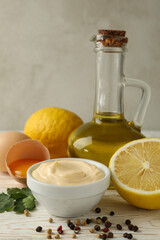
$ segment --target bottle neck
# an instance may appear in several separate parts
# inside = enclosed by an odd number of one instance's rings
[[[94,119],[107,118],[114,118],[121,119],[123,118],[124,108],[123,104],[124,90],[124,79],[123,70],[124,54],[124,50],[121,48],[108,48],[103,47],[105,48],[96,48],[97,58],[97,68],[96,89],[95,94],[94,115]]]

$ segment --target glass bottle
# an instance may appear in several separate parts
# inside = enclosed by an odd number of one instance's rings
[[[99,30],[98,34],[95,37],[95,51],[97,55],[97,71],[96,84],[95,99],[93,119],[89,122],[82,125],[71,133],[68,142],[68,153],[70,157],[76,157],[95,160],[100,162],[108,166],[110,158],[116,150],[126,143],[133,140],[143,138],[144,136],[141,132],[141,128],[150,97],[150,87],[144,81],[124,77],[123,71],[124,55],[126,51],[126,44],[128,40],[125,36],[125,31]],[[129,122],[124,118],[124,88],[128,86],[137,87],[142,90],[142,97],[135,115],[133,121]]]

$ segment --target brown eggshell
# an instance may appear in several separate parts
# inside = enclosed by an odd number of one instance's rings
[[[6,156],[8,151],[11,146],[17,142],[27,139],[29,139],[31,138],[26,135],[20,132],[14,131],[9,131],[7,132],[1,133],[0,136],[0,172],[7,172],[7,169],[5,163]]]
[[[20,141],[15,144],[11,146],[7,154],[6,159],[6,165],[8,173],[17,181],[21,183],[26,183],[26,178],[22,177],[18,177],[14,176],[9,167],[9,165],[17,160],[23,159],[22,160],[24,161],[25,158],[27,162],[27,159],[36,159],[40,161],[46,160],[50,159],[50,154],[47,148],[40,142],[36,140],[31,139],[27,139],[27,140]]]

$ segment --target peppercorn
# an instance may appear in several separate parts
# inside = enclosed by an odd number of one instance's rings
[[[75,225],[79,226],[80,224],[80,219],[76,219],[75,221]]]
[[[53,221],[53,219],[51,218],[49,218],[49,222],[52,223]]]
[[[106,227],[109,228],[112,226],[112,223],[108,221],[106,221],[105,224]]]
[[[133,230],[133,225],[131,224],[129,224],[128,227],[129,230]]]
[[[73,233],[72,238],[76,238],[76,234],[74,234]]]
[[[102,222],[103,222],[107,221],[107,217],[105,216],[102,217]]]
[[[86,220],[87,225],[88,224],[92,223],[91,222],[91,221],[88,217]]]
[[[68,222],[67,221],[67,225],[70,229],[70,225],[74,224],[69,220],[67,220]]]
[[[60,238],[59,234],[56,234],[55,237],[55,239],[60,239]]]
[[[132,230],[135,232],[137,232],[139,229],[135,224],[135,227],[134,225]]]
[[[75,226],[72,222],[69,226],[70,229],[73,230],[75,229]]]
[[[94,223],[95,219],[93,218],[91,218],[90,221],[92,223]]]
[[[86,221],[83,221],[82,224],[82,226],[85,226],[86,225]]]
[[[51,235],[52,233],[52,229],[47,229],[46,231],[48,235]]]
[[[77,226],[77,227],[74,228],[74,232],[77,234],[80,232],[81,228]]]
[[[96,213],[100,213],[101,211],[101,210],[98,206],[95,210]]]
[[[52,237],[49,233],[49,235],[47,235],[47,239],[52,239]]]
[[[40,226],[39,225],[36,229],[37,232],[41,232],[42,231],[42,227]]]
[[[101,234],[101,238],[104,239],[108,238],[107,237],[107,234]]]
[[[130,239],[134,238],[133,237],[132,234],[128,234],[127,238]]]
[[[95,225],[94,228],[96,231],[100,231],[100,229],[101,229],[99,225]]]
[[[97,235],[97,238],[101,238],[101,234],[99,232]]]
[[[91,232],[89,233],[94,233],[95,231],[96,230],[92,228],[88,230]]]
[[[108,238],[113,238],[114,236],[112,232],[109,232],[108,234]]]
[[[96,222],[97,224],[101,224],[102,221],[100,217],[98,217],[97,219],[96,217]]]
[[[118,230],[122,230],[122,226],[119,224],[116,225],[116,226]]]
[[[108,232],[110,230],[106,227],[100,230],[104,231],[102,232]]]
[[[128,219],[126,219],[125,224],[127,225],[131,224],[131,221]]]
[[[59,234],[63,234],[62,226],[59,226],[57,229],[57,231]]]
[[[115,214],[114,211],[111,211],[110,214],[110,216],[113,216]]]
[[[128,236],[128,233],[124,233],[123,236],[125,238],[129,237]]]
[[[29,212],[26,208],[24,211],[24,215],[27,216],[29,216],[30,213]]]

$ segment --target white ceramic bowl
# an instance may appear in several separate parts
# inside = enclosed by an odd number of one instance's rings
[[[42,162],[33,165],[28,169],[27,174],[27,184],[28,186],[39,203],[43,205],[47,209],[50,214],[62,217],[74,217],[82,215],[90,211],[101,199],[105,191],[108,187],[110,183],[110,172],[108,168],[104,165],[100,163],[95,161],[77,158],[67,158],[67,160],[79,161],[83,161],[96,166],[105,174],[104,178],[100,179],[100,180],[93,183],[81,185],[66,186],[62,186],[44,183],[37,180],[32,177],[32,171],[36,169]],[[64,158],[60,158],[58,159],[51,159],[43,162],[53,161],[57,160],[64,160]]]

